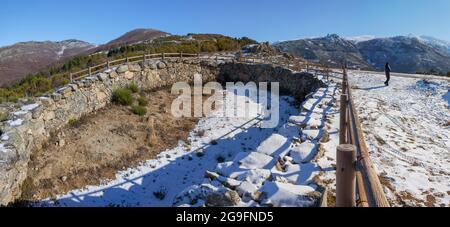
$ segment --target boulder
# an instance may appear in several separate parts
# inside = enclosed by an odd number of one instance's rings
[[[313,142],[307,141],[295,147],[290,150],[290,155],[295,163],[305,163],[311,161],[317,153],[318,149],[318,145]]]
[[[60,89],[59,88],[58,93],[61,94],[62,98],[66,98],[70,97],[73,93],[72,92],[72,88],[70,87],[64,87]]]
[[[320,140],[323,135],[323,130],[315,129],[309,129],[307,130],[303,130],[302,133],[302,137],[305,137],[303,138],[309,140],[313,141],[317,141]]]
[[[42,106],[38,106],[38,107],[32,110],[32,117],[33,119],[37,119],[41,117],[43,110]]]
[[[273,157],[277,156],[284,152],[284,151],[288,149],[290,144],[287,143],[287,138],[279,134],[273,134],[265,140],[261,144],[256,150],[258,152],[264,154],[269,155]]]
[[[263,195],[264,200],[262,201],[262,205],[278,207],[309,207],[314,205],[315,201],[308,196],[308,195],[316,190],[310,186],[299,185],[295,185],[287,183],[275,182],[266,182],[260,191]]]
[[[152,62],[150,63],[149,64],[149,68],[152,70],[154,70],[158,68],[156,63]]]
[[[106,100],[108,97],[109,96],[105,93],[101,91],[99,91],[96,93],[97,99],[97,100],[101,102]]]
[[[109,77],[112,79],[116,78],[117,76],[118,78],[118,73],[116,71],[112,71],[109,73]]]
[[[157,63],[157,68],[160,69],[165,69],[167,66],[165,62],[160,61],[160,62]]]
[[[254,170],[249,170],[238,172],[236,173],[234,177],[239,181],[246,181],[254,185],[258,188],[261,187],[264,182],[270,178],[272,174],[270,170],[268,169],[252,169]]]
[[[46,111],[48,112],[44,112],[43,116],[43,120],[45,121],[49,121],[55,118],[55,112],[53,111]]]
[[[44,107],[49,107],[54,104],[53,100],[47,97],[40,97],[39,100]]]
[[[120,74],[120,73],[124,73],[128,71],[129,71],[129,69],[128,65],[122,65],[118,67],[116,71],[116,72]]]
[[[98,76],[97,76],[100,81],[105,82],[107,80],[108,76],[106,73],[99,73]]]
[[[124,78],[129,79],[129,80],[133,79],[134,75],[134,73],[129,71],[128,71],[123,74]]]
[[[213,192],[211,193],[206,196],[206,206],[213,207],[228,207],[238,205],[240,201],[240,198],[238,193],[234,191],[228,191],[224,193],[217,192]]]
[[[239,163],[241,167],[241,168],[254,169],[263,169],[267,168],[269,169],[276,165],[276,159],[270,156],[257,152],[241,152],[236,155],[234,162]]]
[[[140,72],[141,70],[141,68],[139,64],[128,64],[128,70],[131,72]]]
[[[62,96],[61,94],[57,93],[53,93],[52,92],[51,97],[54,101],[57,101],[61,100]]]
[[[72,91],[77,91],[79,88],[77,84],[68,84],[68,87],[71,88]]]

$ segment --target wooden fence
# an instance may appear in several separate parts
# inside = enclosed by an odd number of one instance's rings
[[[383,189],[369,156],[367,147],[365,143],[358,115],[352,98],[351,91],[346,68],[344,68],[342,75],[342,87],[342,92],[340,102],[340,126],[339,145],[337,149],[336,190],[336,206],[383,207],[389,207],[389,203],[386,198]],[[265,63],[286,67],[297,71],[306,70],[307,72],[320,73],[328,77],[332,73],[337,74],[341,73],[324,66],[294,59],[274,62],[269,58],[249,56],[235,58],[229,56],[205,55],[201,57],[212,58],[217,61],[222,60],[235,60],[238,62],[258,64]],[[178,53],[161,53],[157,54],[145,54],[109,61],[69,74],[71,82],[81,79],[111,68],[111,67],[127,63],[131,63],[142,62],[148,59],[160,58],[163,60],[166,58],[191,58],[195,57],[200,59],[200,54]],[[326,204],[326,199],[322,205]]]
[[[380,181],[374,169],[372,161],[370,159],[367,147],[365,143],[357,111],[352,96],[351,88],[348,79],[347,71],[344,67],[343,71],[342,92],[340,99],[340,126],[339,145],[337,149],[336,187],[336,206],[343,206],[376,207],[390,207],[389,203],[386,198]]]
[[[109,69],[114,66],[119,65],[126,63],[131,63],[142,62],[148,59],[160,58],[163,60],[166,58],[172,58],[177,57],[181,58],[190,57],[190,58],[195,57],[199,58],[200,56],[199,54],[181,53],[160,53],[158,54],[144,54],[137,56],[128,57],[109,61],[93,66],[87,68],[77,72],[69,73],[69,77],[71,82],[87,77],[105,70]]]

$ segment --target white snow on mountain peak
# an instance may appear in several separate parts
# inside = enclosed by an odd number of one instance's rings
[[[359,36],[349,37],[346,39],[355,43],[357,43],[371,40],[377,38],[376,36],[370,35],[363,35]]]

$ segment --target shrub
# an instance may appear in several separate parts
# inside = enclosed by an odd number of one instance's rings
[[[68,122],[69,125],[72,126],[72,127],[77,125],[78,121],[76,118],[70,118]]]
[[[0,112],[0,122],[6,121],[7,119],[7,114],[2,112]]]
[[[122,105],[132,105],[133,101],[132,91],[128,89],[120,88],[113,91],[112,102]]]
[[[146,114],[147,112],[147,108],[142,106],[136,105],[132,107],[132,112],[137,115],[142,116]]]
[[[137,101],[138,101],[139,106],[147,106],[148,104],[148,102],[146,98],[142,96],[140,97],[139,97]]]
[[[139,92],[139,87],[135,84],[133,83],[129,85],[128,88],[132,93],[136,93]]]

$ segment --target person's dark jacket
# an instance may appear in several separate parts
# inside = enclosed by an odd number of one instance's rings
[[[390,65],[388,64],[386,64],[385,67],[385,71],[386,73],[390,73],[391,71]]]

